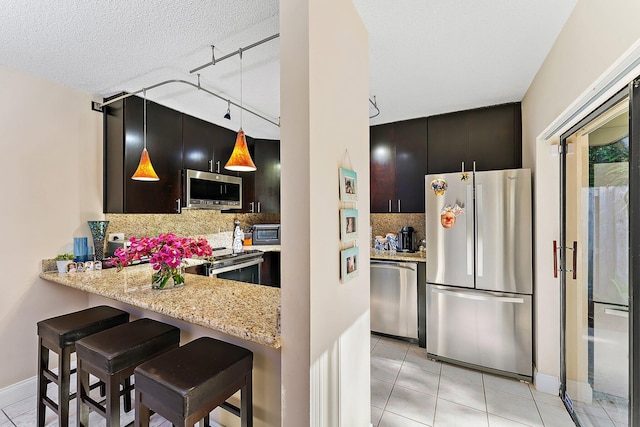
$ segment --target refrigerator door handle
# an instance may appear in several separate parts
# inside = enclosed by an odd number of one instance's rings
[[[605,314],[622,317],[627,318],[628,318],[629,315],[628,310],[620,309],[607,308],[604,310]]]
[[[431,292],[445,295],[449,295],[467,299],[486,301],[498,302],[511,303],[524,304],[524,298],[512,297],[503,297],[473,293],[469,293],[449,290],[434,288]]]
[[[474,219],[472,214],[470,212],[470,207],[473,206],[473,185],[467,185],[466,204],[467,213],[466,218],[467,242],[467,275],[473,276],[473,269],[474,251],[473,244],[474,240],[473,231],[473,223]]]
[[[477,231],[477,276],[482,278],[483,274],[483,220],[482,216],[483,210],[482,184],[476,184],[476,207],[477,225],[476,223]]]

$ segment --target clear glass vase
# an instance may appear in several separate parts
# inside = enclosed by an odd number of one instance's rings
[[[184,270],[183,265],[175,268],[167,266],[159,269],[152,274],[152,289],[169,289],[183,286],[185,278],[184,277]]]

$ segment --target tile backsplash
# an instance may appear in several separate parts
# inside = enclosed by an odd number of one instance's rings
[[[173,232],[180,236],[186,236],[193,237],[210,235],[225,232],[232,232],[234,228],[234,221],[239,220],[243,229],[254,224],[269,223],[280,223],[280,214],[257,214],[223,213],[219,211],[203,210],[185,210],[180,214],[106,214],[106,220],[110,221],[108,226],[107,233],[124,233],[126,238],[133,237],[154,236],[160,233]]]
[[[397,234],[403,226],[411,226],[414,228],[418,242],[425,237],[425,213],[413,214],[404,214],[400,213],[384,214],[376,214],[372,213],[370,216],[373,236],[380,235],[384,235],[389,232]]]

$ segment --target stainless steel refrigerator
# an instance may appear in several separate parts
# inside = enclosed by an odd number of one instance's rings
[[[427,175],[425,185],[427,260],[427,351],[432,357],[523,378],[532,378],[532,239],[531,216],[531,178],[529,169],[505,170]]]

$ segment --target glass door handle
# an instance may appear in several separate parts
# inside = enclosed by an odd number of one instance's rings
[[[557,248],[558,248],[556,240],[553,240],[553,272],[554,272],[553,276],[554,278],[558,278],[558,267]]]
[[[573,280],[577,280],[577,241],[573,241],[572,247],[568,247],[565,249],[573,251],[572,264],[572,270],[566,270],[572,272],[572,276]],[[558,277],[558,264],[557,251],[558,247],[556,239],[553,242],[553,256],[554,268],[553,266],[554,274],[554,278]]]
[[[576,280],[577,276],[577,241],[573,241],[573,249],[572,247],[573,253],[573,259],[572,272],[573,280]]]

